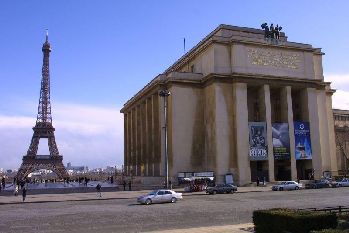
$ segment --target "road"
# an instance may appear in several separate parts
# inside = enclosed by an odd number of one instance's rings
[[[137,204],[134,198],[130,199],[95,200],[36,203],[25,203],[0,205],[0,232],[81,232],[85,233],[106,232],[136,232],[208,226],[216,226],[252,222],[252,210],[279,207],[305,208],[312,207],[322,207],[344,205],[349,206],[349,188],[338,188],[336,189],[329,189],[307,190],[276,192],[271,191],[212,195],[194,195],[184,196],[183,200],[173,204],[159,204],[147,206]]]

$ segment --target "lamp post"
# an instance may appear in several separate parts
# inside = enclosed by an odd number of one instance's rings
[[[165,178],[166,188],[168,188],[169,180],[168,163],[168,149],[167,132],[167,97],[171,95],[170,91],[165,89],[166,90],[160,90],[159,92],[159,96],[162,97],[163,97],[164,105],[164,130],[165,148],[165,173],[166,177]]]

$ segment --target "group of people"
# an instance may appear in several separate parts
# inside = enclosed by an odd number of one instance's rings
[[[3,188],[3,191],[6,187],[6,184],[5,177],[2,177],[1,179],[0,192]]]
[[[123,184],[123,190],[126,191],[126,182],[124,179]],[[128,186],[130,192],[131,190],[131,181],[132,180],[128,181]]]
[[[260,181],[261,182],[259,177],[257,177],[256,184],[258,187],[260,185]],[[266,183],[266,179],[267,178],[263,177],[262,183],[263,187]]]
[[[270,28],[267,23],[263,23],[261,26],[262,30],[263,28],[265,32],[265,38],[280,39],[280,32],[282,29],[282,27],[277,24],[274,28],[274,25],[272,24],[271,23]]]

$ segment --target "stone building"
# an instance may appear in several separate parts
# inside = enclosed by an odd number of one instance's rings
[[[220,25],[212,32],[164,72],[156,77],[126,103],[121,111],[124,115],[124,161],[126,174],[143,178],[144,182],[165,176],[165,139],[164,104],[167,104],[168,155],[169,177],[174,181],[186,174],[202,174],[213,173],[218,182],[223,182],[226,177],[232,176],[236,184],[243,185],[254,181],[258,178],[270,181],[296,179],[320,178],[326,171],[334,173],[338,171],[331,97],[333,93],[328,82],[324,82],[321,49],[315,48],[308,44],[289,42],[283,32],[278,39],[265,38],[263,30],[225,25]],[[171,95],[166,98],[158,96],[159,90],[169,89]]]
[[[345,110],[333,109],[334,122],[336,139],[336,144],[337,164],[340,176],[341,175],[348,175],[349,161],[349,110]]]

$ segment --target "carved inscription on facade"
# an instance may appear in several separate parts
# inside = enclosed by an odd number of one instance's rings
[[[251,64],[261,66],[269,66],[279,68],[297,69],[299,68],[300,60],[300,55],[296,53],[280,51],[275,50],[259,49],[258,49],[251,48],[247,49],[249,59],[250,59]]]

